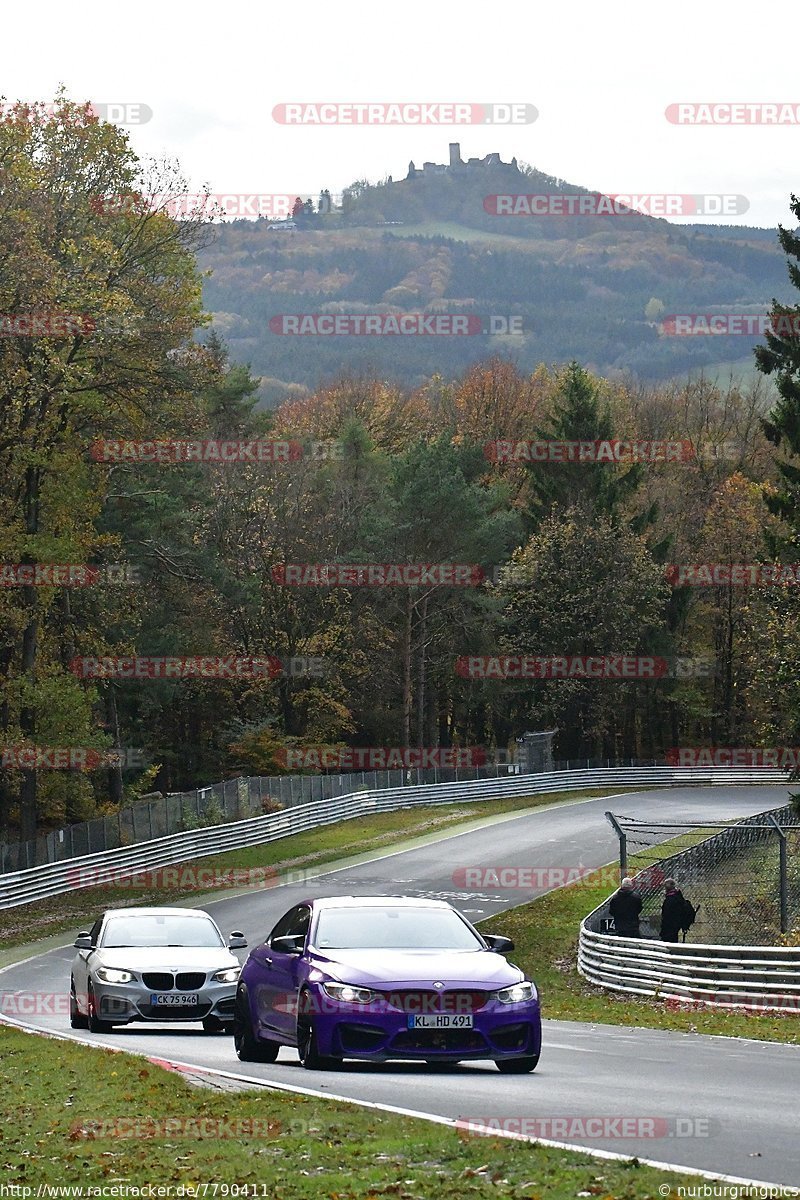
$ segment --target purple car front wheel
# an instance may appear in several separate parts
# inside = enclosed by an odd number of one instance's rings
[[[311,1006],[309,994],[304,992],[300,997],[297,1027],[297,1043],[300,1060],[303,1067],[309,1070],[325,1070],[338,1068],[342,1066],[342,1057],[328,1056],[319,1053],[317,1035],[312,1018],[307,1013]]]
[[[246,989],[241,988],[237,991],[234,1010],[233,1031],[234,1048],[240,1061],[255,1062],[273,1062],[278,1058],[279,1043],[262,1041],[254,1036]]]
[[[508,1074],[519,1074],[532,1072],[537,1066],[539,1059],[539,1053],[534,1055],[517,1058],[495,1060],[497,1068],[501,1073]]]

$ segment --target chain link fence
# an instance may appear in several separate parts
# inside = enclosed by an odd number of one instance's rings
[[[436,767],[410,770],[383,770],[334,775],[288,775],[272,777],[241,777],[183,793],[156,795],[120,811],[60,829],[26,842],[0,842],[0,874],[93,853],[141,843],[173,833],[241,820],[360,791],[428,784],[465,782],[556,770],[573,770],[620,766],[643,766],[662,765],[654,759],[578,759],[552,763],[552,732],[523,734],[519,763],[454,769]]]
[[[720,945],[773,945],[781,943],[783,934],[800,931],[800,825],[797,811],[789,804],[721,827],[717,824],[646,822],[615,814],[607,814],[620,840],[620,872],[634,877],[637,894],[642,895],[641,936],[658,938],[665,879],[672,877],[685,897],[699,910],[687,938],[690,942]],[[680,849],[664,858],[664,841],[678,838]],[[603,932],[603,913],[599,914],[596,932]]]

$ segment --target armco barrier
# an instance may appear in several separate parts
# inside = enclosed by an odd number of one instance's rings
[[[590,932],[583,923],[580,931],[578,967],[581,974],[592,983],[615,991],[729,1008],[737,1005],[752,1009],[769,1009],[797,1013],[800,1009],[800,947],[727,946],[663,942]]]
[[[644,768],[610,768],[521,775],[463,783],[437,784],[388,790],[371,790],[308,804],[261,817],[171,835],[130,846],[48,864],[0,876],[0,910],[93,885],[92,872],[130,873],[172,865],[208,855],[261,844],[343,820],[354,819],[367,813],[451,803],[466,803],[506,797],[543,795],[555,791],[626,786],[667,787],[718,784],[786,784],[787,773],[769,769],[648,767]]]

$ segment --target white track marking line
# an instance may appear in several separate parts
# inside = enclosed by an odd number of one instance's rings
[[[426,1121],[455,1129],[463,1129],[464,1118],[449,1118],[417,1110],[344,1096],[328,1091],[322,1091],[230,1072],[217,1068],[210,1068],[105,1044],[87,1041],[66,1033],[43,1032],[35,1027],[6,1017],[0,1017],[0,1024],[7,1024],[29,1033],[64,1041],[70,1041],[87,1046],[141,1057],[158,1065],[162,1063],[182,1072],[199,1073],[252,1084],[259,1087],[330,1100]],[[782,1185],[770,1181],[718,1174],[698,1168],[648,1159],[635,1154],[626,1154],[541,1138],[536,1138],[511,1131],[496,1130],[476,1123],[469,1128],[479,1136],[482,1130],[489,1136],[522,1141],[580,1154],[603,1160],[630,1162],[634,1159],[641,1164],[672,1173],[683,1173],[714,1181],[760,1188],[766,1187],[787,1189],[788,1185]]]

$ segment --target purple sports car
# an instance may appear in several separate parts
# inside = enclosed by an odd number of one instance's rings
[[[452,1063],[467,1059],[493,1059],[502,1073],[532,1072],[539,1060],[542,1022],[536,986],[502,956],[514,948],[509,938],[479,934],[463,915],[443,901],[381,896],[321,898],[296,905],[279,920],[264,942],[252,949],[239,979],[234,1014],[234,1044],[240,1060],[273,1062],[282,1046],[296,1047],[304,1068],[320,1070],[340,1066],[344,1058],[380,1061],[397,1059]]]

